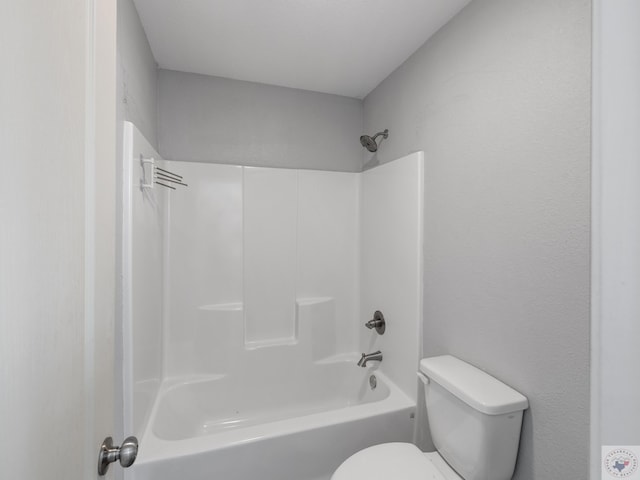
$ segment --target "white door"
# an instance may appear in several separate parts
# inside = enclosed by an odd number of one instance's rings
[[[0,305],[0,478],[22,480],[52,479],[76,480],[97,478],[97,453],[101,440],[114,431],[113,394],[113,348],[115,237],[115,0],[22,0],[0,2]]]

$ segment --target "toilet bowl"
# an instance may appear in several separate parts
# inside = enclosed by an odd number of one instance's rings
[[[332,476],[332,480],[351,480],[355,479],[380,480],[463,480],[440,456],[437,452],[431,452],[425,453],[419,450],[415,445],[408,443],[386,443],[365,449],[353,455],[338,468]]]
[[[513,473],[518,451],[523,412],[528,408],[528,400],[523,395],[481,370],[450,355],[422,359],[418,374],[424,385],[427,413],[432,439],[437,451],[424,453],[411,443],[390,443],[373,446],[356,453],[346,460],[334,473],[330,480],[511,480]]]

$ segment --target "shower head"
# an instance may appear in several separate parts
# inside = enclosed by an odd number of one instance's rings
[[[368,136],[369,135],[364,135],[360,137],[360,142],[362,146],[371,152],[377,152],[378,146],[375,140],[378,136],[382,135],[384,139],[388,138],[388,129],[386,129],[382,132],[379,132],[372,137]]]

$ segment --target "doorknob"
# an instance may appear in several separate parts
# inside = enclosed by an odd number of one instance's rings
[[[114,446],[112,437],[106,437],[100,448],[98,462],[98,473],[101,477],[106,474],[110,463],[120,460],[119,461],[122,467],[126,468],[132,465],[136,459],[138,448],[138,439],[134,436],[130,436],[125,439],[120,447]]]

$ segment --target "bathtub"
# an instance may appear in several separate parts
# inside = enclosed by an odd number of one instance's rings
[[[355,365],[357,358],[333,361],[318,362],[299,370],[292,366],[286,374],[259,365],[241,375],[215,375],[167,380],[160,389],[140,444],[138,459],[127,476],[137,480],[327,480],[342,461],[359,450],[378,443],[397,441],[412,441],[415,403],[375,367],[361,369]],[[375,388],[371,387],[371,375],[375,376]]]

